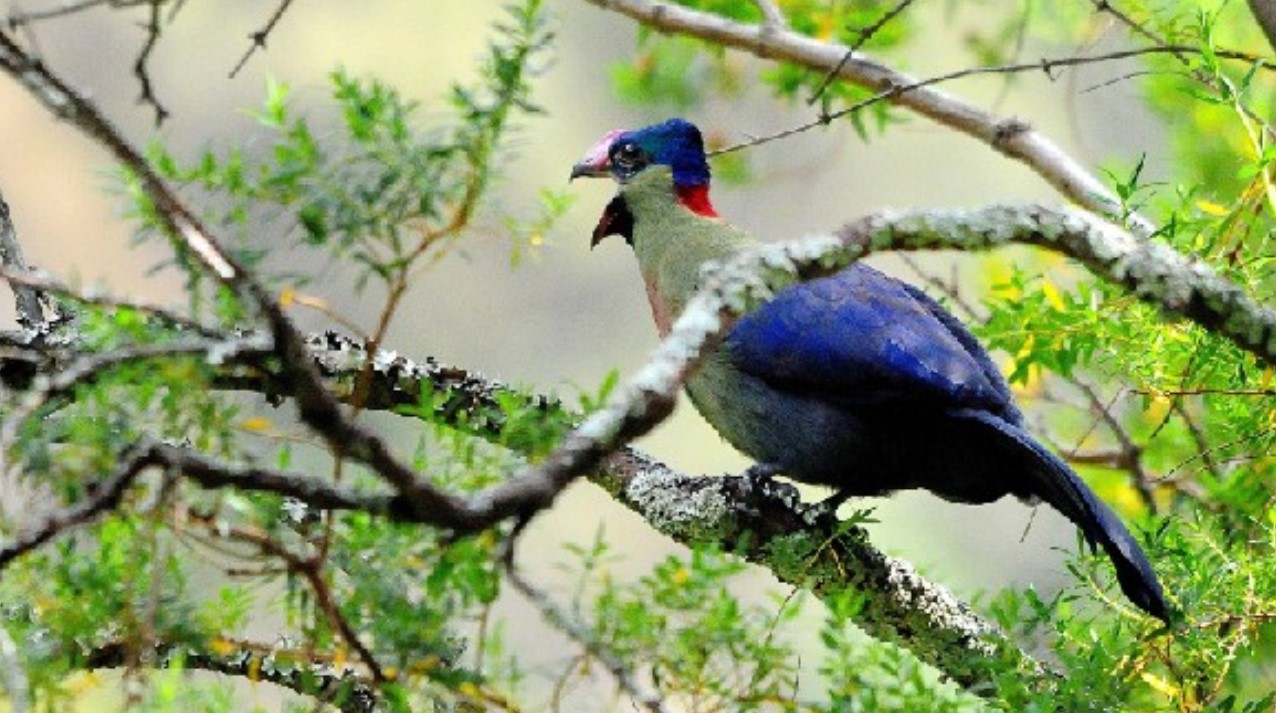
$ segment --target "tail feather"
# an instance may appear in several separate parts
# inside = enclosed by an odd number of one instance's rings
[[[1021,429],[987,412],[970,410],[959,412],[959,416],[978,421],[1000,432],[1023,450],[1029,462],[1024,475],[1032,479],[1024,494],[1040,497],[1079,527],[1093,551],[1096,545],[1102,548],[1114,565],[1118,581],[1125,595],[1140,608],[1163,621],[1169,622],[1169,609],[1161,586],[1148,560],[1134,538],[1115,513],[1092,492],[1068,465]]]

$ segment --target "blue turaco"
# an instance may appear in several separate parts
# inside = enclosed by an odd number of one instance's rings
[[[782,289],[771,301],[738,321],[685,385],[694,406],[726,441],[756,461],[763,470],[835,489],[838,497],[880,495],[903,489],[924,488],[951,502],[986,503],[1010,494],[1027,501],[1044,500],[1079,527],[1087,541],[1108,553],[1126,597],[1149,614],[1167,621],[1170,613],[1160,585],[1143,551],[1115,514],[1087,488],[1070,467],[1027,433],[1008,386],[985,350],[958,320],[920,290],[858,262],[836,274]],[[659,333],[665,335],[695,290],[701,265],[758,245],[757,240],[717,217],[709,198],[710,173],[699,130],[686,120],[674,119],[639,130],[609,132],[572,170],[572,176],[612,177],[619,187],[593,234],[593,245],[608,235],[621,235],[634,249]]]

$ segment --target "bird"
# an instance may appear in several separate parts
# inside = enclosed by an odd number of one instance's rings
[[[990,356],[964,324],[919,288],[857,262],[833,274],[782,288],[762,306],[740,318],[705,355],[683,386],[695,408],[724,440],[758,464],[749,470],[834,489],[834,498],[887,495],[900,490],[925,489],[948,501],[977,504],[1011,495],[1029,503],[1045,501],[1078,527],[1092,550],[1100,547],[1111,560],[1122,592],[1140,609],[1168,624],[1171,614],[1161,584],[1139,544],[1117,516],[1064,461],[1030,435],[1008,385]],[[664,336],[698,288],[701,265],[727,259],[761,245],[758,240],[719,217],[710,198],[711,173],[699,128],[685,119],[675,118],[642,128],[607,132],[571,169],[571,177],[607,177],[618,186],[592,234],[591,247],[616,234],[633,248],[659,335]]]

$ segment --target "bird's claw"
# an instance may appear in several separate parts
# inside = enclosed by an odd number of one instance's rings
[[[755,463],[746,470],[742,475],[754,486],[760,488],[764,488],[770,485],[774,477],[783,471],[778,465],[766,463]]]
[[[830,518],[835,519],[837,511],[850,497],[850,493],[843,491],[838,491],[829,497],[805,507],[802,514],[806,522],[815,523]]]

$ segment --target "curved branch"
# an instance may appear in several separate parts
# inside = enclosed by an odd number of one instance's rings
[[[872,251],[950,248],[964,250],[982,250],[1013,243],[1029,244],[1053,250],[1077,260],[1098,277],[1121,286],[1144,302],[1186,319],[1215,334],[1222,336],[1268,365],[1276,365],[1276,310],[1258,301],[1202,261],[1185,256],[1164,243],[1140,239],[1114,226],[1079,211],[1051,209],[1035,205],[995,205],[975,210],[944,210],[877,213],[852,222],[837,232],[836,262],[852,261]]]
[[[624,15],[657,30],[690,36],[729,48],[744,50],[765,59],[787,62],[823,73],[835,73],[841,79],[890,96],[892,102],[983,142],[1007,156],[1025,164],[1068,198],[1089,210],[1108,216],[1122,216],[1121,204],[1105,185],[1050,139],[1018,118],[999,116],[932,87],[920,86],[918,80],[855,51],[846,59],[849,49],[839,44],[824,42],[785,28],[739,23],[716,15],[654,0],[583,0],[601,8]],[[1127,218],[1140,233],[1152,233],[1153,225],[1136,215]],[[901,92],[900,87],[915,87]]]

